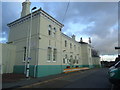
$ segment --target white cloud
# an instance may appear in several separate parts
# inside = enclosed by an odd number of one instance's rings
[[[114,55],[103,55],[99,56],[101,57],[101,61],[115,61],[115,60],[118,55],[112,54]]]

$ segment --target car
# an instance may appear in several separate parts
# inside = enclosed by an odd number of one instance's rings
[[[109,80],[112,84],[119,85],[120,85],[120,61],[118,61],[115,65],[109,68],[108,72]]]
[[[110,67],[108,73],[110,82],[114,84],[116,84],[120,83],[120,61],[118,62],[114,65],[115,66]]]

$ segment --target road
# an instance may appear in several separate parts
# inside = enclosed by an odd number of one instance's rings
[[[63,77],[56,78],[52,80],[42,82],[34,84],[34,85],[28,87],[31,88],[105,88],[107,90],[111,90],[111,86],[112,86],[110,82],[109,83],[107,74],[108,68],[101,68],[99,69],[95,69],[84,71],[77,72],[71,73],[68,74]]]

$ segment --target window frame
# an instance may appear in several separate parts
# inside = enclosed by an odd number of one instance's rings
[[[51,62],[52,58],[52,48],[50,47],[48,47],[47,52],[47,62]],[[49,50],[50,50],[50,51],[49,52]]]
[[[52,61],[55,62],[57,61],[57,49],[55,47],[53,50],[53,56]]]
[[[52,34],[52,26],[50,24],[48,27],[48,35],[51,36]]]

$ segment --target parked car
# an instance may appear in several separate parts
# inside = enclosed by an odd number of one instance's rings
[[[118,85],[120,85],[120,61],[118,61],[114,66],[110,67],[108,73],[109,77],[109,81],[113,84]]]

